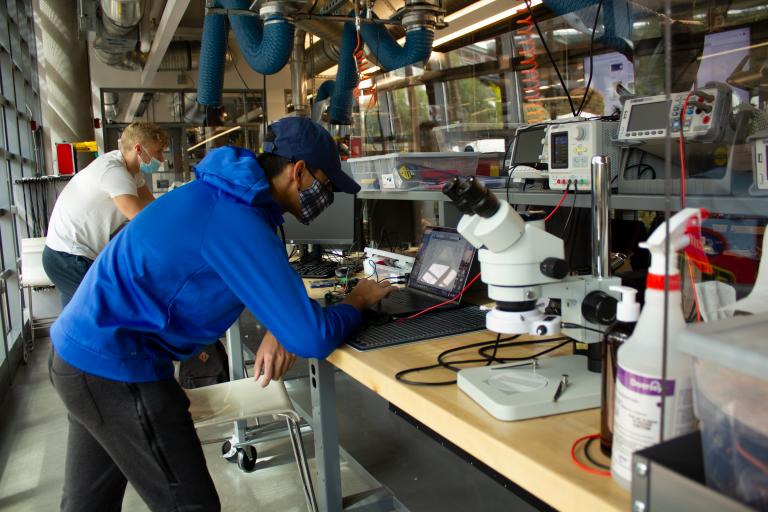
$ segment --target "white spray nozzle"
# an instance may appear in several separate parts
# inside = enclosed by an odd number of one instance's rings
[[[618,303],[616,316],[617,320],[624,322],[636,322],[639,317],[640,311],[640,304],[636,301],[637,290],[631,287],[614,285],[615,286],[610,286],[610,290],[615,291],[620,293],[622,297]]]
[[[669,224],[669,242],[670,256],[686,248],[692,242],[686,232],[692,223],[701,224],[703,218],[707,216],[706,210],[699,208],[685,208],[673,216],[667,221],[658,227],[645,242],[641,242],[638,246],[650,250],[652,257],[649,273],[657,275],[677,275],[679,272],[676,258],[670,257],[669,268],[667,269],[665,249],[666,225]]]

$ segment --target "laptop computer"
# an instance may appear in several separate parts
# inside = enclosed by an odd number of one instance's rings
[[[471,271],[476,249],[453,228],[439,227],[427,227],[424,232],[420,249],[415,259],[414,265],[405,287],[393,293],[371,308],[373,312],[394,317],[406,316],[443,302],[454,297],[465,287]],[[441,306],[440,310],[459,306],[461,297],[457,301]]]

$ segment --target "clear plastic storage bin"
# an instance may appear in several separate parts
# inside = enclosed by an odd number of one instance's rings
[[[445,152],[441,153],[397,153],[372,157],[379,179],[381,191],[426,190],[440,190],[445,182],[455,176],[468,176],[475,175],[479,158],[479,153],[471,153]]]
[[[707,485],[760,510],[768,510],[768,408],[765,401],[768,396],[768,314],[741,316],[687,328],[680,335],[680,349],[691,356],[693,361],[694,403],[695,412],[701,423],[703,452]]]
[[[353,178],[361,187],[362,191],[371,190],[380,190],[379,176],[375,166],[375,160],[380,159],[382,156],[370,156],[368,157],[349,158],[347,161],[350,167]]]

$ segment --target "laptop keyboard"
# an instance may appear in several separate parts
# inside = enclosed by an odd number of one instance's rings
[[[426,309],[443,301],[442,299],[427,297],[411,291],[402,290],[394,293],[387,297],[386,301],[390,303],[404,306],[416,310]]]
[[[429,339],[450,336],[485,329],[485,317],[487,312],[474,305],[465,305],[460,308],[433,312],[410,320],[394,321],[381,325],[373,325],[365,326],[346,342],[355,349],[362,351],[392,346]]]
[[[327,278],[335,276],[335,270],[338,266],[337,262],[325,261],[315,263],[293,263],[292,265],[302,278]]]

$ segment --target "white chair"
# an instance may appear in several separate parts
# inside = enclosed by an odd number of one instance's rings
[[[286,421],[296,461],[304,489],[304,493],[308,508],[311,512],[317,512],[317,505],[308,464],[299,427],[300,418],[293,408],[283,381],[272,381],[265,389],[251,378],[237,380],[194,389],[184,389],[190,401],[189,410],[196,428],[199,428],[261,416],[283,417]],[[242,444],[251,444],[256,441],[251,441]]]
[[[45,245],[45,237],[38,238],[26,238],[21,240],[19,284],[22,289],[22,299],[24,299],[26,289],[26,299],[29,309],[29,326],[30,336],[26,335],[26,330],[22,328],[23,336],[23,361],[27,361],[31,350],[35,348],[35,329],[50,326],[56,317],[34,319],[32,293],[33,289],[50,288],[55,287],[43,269],[42,256]]]

